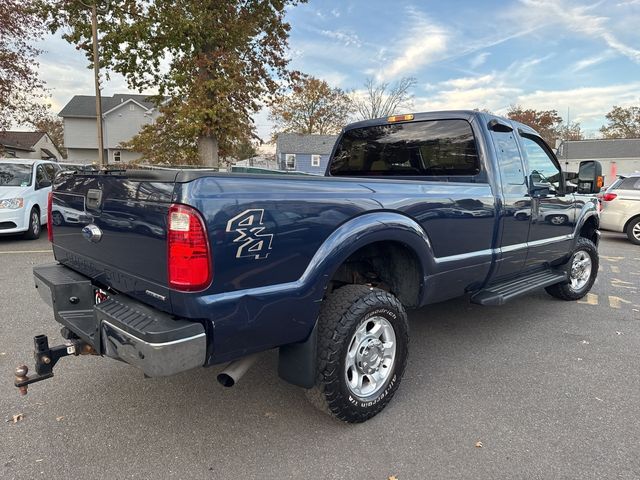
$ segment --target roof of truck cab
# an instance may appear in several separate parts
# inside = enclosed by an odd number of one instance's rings
[[[475,110],[448,110],[444,111],[423,112],[415,113],[407,112],[407,114],[412,114],[414,119],[398,123],[408,123],[431,120],[460,119],[470,121],[474,118],[480,118],[488,121],[491,119],[497,119],[510,124],[514,127],[526,132],[538,135],[536,131],[527,125],[521,123],[507,118],[492,114]],[[344,131],[360,128],[390,124],[387,117],[360,121],[349,124],[344,127]]]

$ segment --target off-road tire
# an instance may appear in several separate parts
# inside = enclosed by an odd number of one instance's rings
[[[392,398],[399,385],[405,369],[408,355],[408,325],[406,313],[402,305],[396,297],[383,290],[362,285],[346,285],[331,293],[323,302],[318,325],[318,348],[316,384],[314,388],[307,390],[307,396],[311,402],[321,410],[343,421],[350,423],[358,423],[366,421],[382,411]],[[393,328],[396,339],[395,359],[384,385],[371,398],[359,399],[352,395],[346,382],[345,365],[347,351],[353,335],[359,325],[368,318],[375,316],[383,317]]]
[[[546,287],[547,293],[557,298],[568,301],[574,301],[583,298],[591,289],[596,279],[599,265],[599,257],[597,248],[591,240],[583,237],[579,237],[574,250],[569,261],[562,267],[570,275],[573,259],[577,253],[583,251],[587,253],[591,260],[591,273],[588,282],[583,287],[578,290],[574,289],[570,282],[557,284]]]
[[[639,229],[640,229],[640,217],[632,220],[631,220],[627,226],[626,230],[626,234],[629,240],[633,243],[637,245],[640,245],[640,238],[636,237],[634,234],[634,228]]]
[[[29,225],[27,231],[24,231],[23,238],[29,240],[34,240],[39,238],[41,233],[42,227],[40,220],[40,214],[39,210],[35,207],[33,207],[30,212],[29,217]]]

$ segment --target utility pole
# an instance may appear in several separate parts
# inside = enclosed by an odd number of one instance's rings
[[[104,145],[102,120],[102,111],[100,85],[99,70],[98,38],[97,27],[97,1],[95,1],[91,7],[92,21],[92,32],[93,54],[94,79],[95,85],[96,111],[97,128],[98,148],[98,161],[101,166],[106,166],[106,162],[104,156]]]
[[[99,0],[94,0],[91,5],[85,4],[82,0],[78,0],[83,6],[91,10],[92,45],[93,60],[94,78],[96,105],[96,110],[98,150],[98,161],[101,167],[107,164],[104,157],[104,146],[102,118],[102,110],[100,84],[100,79],[99,75],[100,71],[99,58],[98,33],[97,20],[98,8],[97,4]]]

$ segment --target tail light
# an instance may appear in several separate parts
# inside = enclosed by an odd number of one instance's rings
[[[613,193],[606,193],[602,196],[602,200],[605,201],[611,201],[617,198],[617,194]]]
[[[53,242],[53,229],[52,212],[52,208],[53,192],[50,191],[48,194],[47,205],[47,234],[49,242]]]
[[[205,289],[212,282],[212,264],[210,254],[208,238],[202,217],[195,209],[187,206],[174,204],[170,207],[168,215],[168,279],[170,287],[181,291],[197,291]]]

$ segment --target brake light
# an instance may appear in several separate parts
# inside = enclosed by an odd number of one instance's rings
[[[613,193],[606,193],[602,196],[602,200],[605,201],[611,201],[617,198],[617,194]]]
[[[47,205],[47,234],[49,242],[53,242],[53,229],[52,212],[52,208],[53,192],[50,191],[48,194]]]
[[[205,289],[212,281],[212,264],[210,255],[208,238],[202,217],[195,209],[187,206],[174,204],[170,207],[168,215],[168,279],[170,287],[182,291],[196,291]]]

